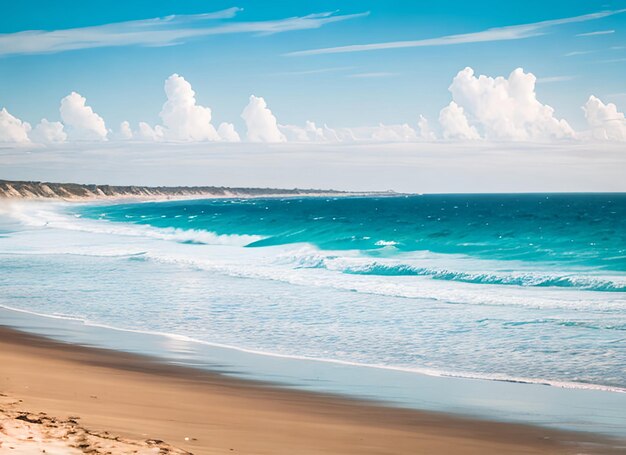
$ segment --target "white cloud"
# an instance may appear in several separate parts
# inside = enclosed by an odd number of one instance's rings
[[[419,135],[420,139],[427,141],[436,141],[436,136],[431,128],[428,120],[421,114],[418,121]]]
[[[212,114],[210,108],[198,105],[191,85],[181,76],[174,74],[165,80],[164,88],[167,99],[162,108],[160,115],[163,125],[152,126],[145,122],[139,122],[138,129],[134,131],[128,121],[122,121],[117,132],[112,132],[113,137],[118,140],[133,140],[150,142],[167,140],[176,142],[221,141],[237,142],[241,139],[231,123],[222,123],[217,131],[211,123]],[[103,119],[95,113],[90,107],[85,105],[85,98],[73,92],[61,101],[61,116],[71,139],[83,139],[91,140],[107,138],[107,130]]]
[[[128,121],[123,121],[120,125],[118,134],[117,135],[120,140],[128,140],[132,139],[133,135],[130,125]]]
[[[201,106],[196,104],[195,94],[190,83],[177,74],[172,74],[165,82],[164,87],[167,99],[159,115],[163,121],[165,137],[170,140],[183,141],[202,141],[206,140],[215,141],[220,139],[218,134],[211,122],[212,115],[210,108]]]
[[[335,141],[342,142],[414,142],[421,140],[415,129],[406,123],[402,124],[385,124],[381,123],[376,126],[370,126],[346,128],[338,128],[333,130]]]
[[[133,140],[140,142],[156,142],[163,141],[164,137],[164,130],[162,126],[158,125],[154,127],[145,122],[138,122],[138,127],[134,132],[128,121],[123,121],[120,125],[118,132],[115,133],[115,138],[122,141]]]
[[[33,142],[44,143],[59,143],[67,141],[67,134],[65,133],[63,124],[59,122],[50,122],[44,118],[35,127],[29,134],[30,137]]]
[[[372,133],[371,139],[375,141],[386,142],[408,142],[417,140],[417,135],[414,129],[407,124],[406,123],[398,125],[385,125],[381,123],[378,127],[375,127]]]
[[[576,78],[576,76],[550,76],[546,77],[536,78],[536,84],[552,83],[559,82],[563,82],[572,80]]]
[[[271,34],[297,30],[315,29],[327,24],[361,17],[369,13],[364,13],[345,15],[337,15],[333,12],[320,13],[274,20],[251,22],[214,22],[233,18],[242,9],[235,7],[211,13],[188,15],[173,15],[161,18],[155,18],[122,22],[70,29],[46,31],[42,30],[30,30],[13,33],[0,34],[0,55],[44,53],[61,52],[70,50],[132,45],[155,46],[163,46],[181,43],[194,38],[213,35],[241,33]]]
[[[241,140],[239,135],[235,129],[234,125],[232,123],[222,122],[219,126],[217,132],[221,140],[228,142],[240,142]]]
[[[72,92],[71,94],[63,98],[59,109],[62,121],[67,131],[69,139],[86,140],[106,140],[108,132],[106,128],[104,120],[88,106],[86,104],[86,99],[76,92]]]
[[[473,70],[468,67],[458,73],[449,88],[455,103],[462,108],[469,123],[482,133],[486,139],[493,140],[541,141],[574,137],[574,132],[567,122],[554,117],[554,108],[539,102],[536,97],[535,89],[536,77],[531,73],[526,73],[520,68],[513,71],[508,78],[500,77],[493,78],[485,76],[475,77]],[[462,121],[454,107],[449,106],[450,110],[444,114],[444,120],[449,113]]]
[[[371,128],[349,128],[335,128],[332,130],[334,133],[336,138],[336,142],[352,142],[362,140],[367,140],[371,139]],[[363,135],[363,130],[367,130]]]
[[[548,29],[556,26],[601,19],[609,16],[626,12],[626,8],[612,11],[604,11],[578,16],[518,25],[493,28],[473,33],[451,35],[435,38],[415,40],[351,45],[307,50],[288,53],[287,56],[298,56],[367,51],[415,47],[441,46],[447,45],[525,39],[545,34]]]
[[[151,126],[145,122],[139,122],[137,131],[132,132],[128,122],[122,122],[119,135],[120,139],[127,139],[134,138],[140,141],[169,141],[180,142],[219,141],[238,142],[240,137],[231,123],[222,123],[217,131],[211,122],[212,118],[212,113],[209,107],[198,105],[191,84],[178,74],[173,74],[165,80],[164,89],[167,98],[159,115],[164,125]]]
[[[534,75],[518,68],[507,77],[476,76],[472,68],[466,67],[455,76],[449,88],[453,100],[439,112],[441,135],[435,133],[426,118],[420,115],[416,127],[408,124],[380,124],[376,126],[341,128],[319,127],[312,121],[307,121],[304,126],[280,124],[262,97],[251,96],[241,115],[247,127],[246,139],[250,142],[311,142],[326,143],[349,142],[405,142],[436,141],[440,135],[445,140],[540,141],[593,137],[599,140],[626,141],[624,114],[618,111],[614,104],[606,104],[592,96],[583,108],[591,130],[577,135],[566,121],[555,117],[553,108],[538,101],[535,91],[537,80]],[[14,117],[4,109],[0,113],[0,142],[27,142],[31,140],[39,143],[62,142],[66,140],[106,140],[108,135],[117,140],[134,140],[138,142],[190,142],[211,141],[240,142],[241,138],[232,123],[222,122],[217,129],[213,126],[211,108],[198,105],[192,85],[176,73],[165,80],[164,88],[167,98],[160,113],[162,124],[153,127],[145,122],[139,122],[137,130],[132,129],[128,121],[123,121],[115,132],[107,130],[104,120],[87,105],[84,97],[74,92],[62,99],[60,109],[62,123],[43,119],[32,132],[30,125]],[[570,79],[564,75],[543,79],[547,82]]]
[[[30,123],[23,122],[9,113],[5,108],[0,109],[0,142],[13,143],[23,143],[30,142],[29,139],[28,134],[31,129]]]
[[[307,132],[303,127],[295,125],[278,125],[279,130],[285,137],[286,141],[293,142],[308,142],[312,140]]]
[[[615,30],[599,30],[601,31],[596,31],[592,32],[577,34],[576,36],[580,37],[595,36],[611,34],[615,33]]]
[[[146,141],[160,141],[164,139],[165,133],[163,128],[158,125],[153,128],[145,122],[139,122],[138,129],[133,136],[139,140]]]
[[[330,128],[326,124],[322,127],[317,127],[315,123],[307,120],[304,127],[293,125],[278,125],[279,129],[285,136],[288,141],[301,142],[338,142],[339,138],[336,131]]]
[[[413,142],[418,140],[419,138],[415,130],[407,124],[398,124],[392,125],[380,124],[376,126],[355,127],[351,128],[344,127],[335,129],[327,126],[319,127],[313,122],[307,121],[304,127],[293,125],[278,125],[279,130],[283,133],[287,141],[292,142],[323,142],[327,143],[348,142]]]
[[[595,52],[596,51],[585,50],[587,51],[574,51],[564,54],[565,57],[570,57],[574,56],[585,55]]]
[[[444,139],[453,140],[473,140],[480,139],[480,136],[474,127],[470,125],[462,107],[453,101],[449,105],[443,108],[440,112],[439,119],[443,132]]]
[[[241,115],[246,124],[247,130],[247,139],[251,142],[285,142],[287,137],[279,130],[276,118],[268,107],[265,101],[262,97],[257,97],[251,94],[248,105],[244,109]]]
[[[324,141],[335,142],[339,142],[340,139],[336,130],[332,128],[325,124],[321,127],[318,128],[314,122],[307,121],[306,124],[305,129],[311,132],[314,132],[316,138]]]
[[[612,103],[604,104],[601,100],[594,96],[590,96],[583,108],[588,124],[591,129],[592,137],[597,140],[622,141],[626,141],[626,121],[624,113],[618,111],[616,105]]]

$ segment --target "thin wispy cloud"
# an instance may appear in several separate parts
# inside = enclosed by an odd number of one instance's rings
[[[300,56],[356,52],[417,47],[442,46],[475,43],[524,39],[544,35],[552,27],[595,20],[626,12],[625,9],[598,12],[579,16],[543,21],[534,23],[492,28],[477,32],[471,33],[451,35],[441,37],[415,40],[350,45],[304,50],[287,53],[286,56]]]
[[[582,55],[586,55],[591,53],[594,51],[574,51],[564,54],[565,57],[569,57]]]
[[[367,72],[365,73],[361,73],[351,74],[346,77],[353,78],[382,78],[394,76],[398,73],[386,72]]]
[[[291,71],[272,73],[271,76],[295,76],[317,74],[328,73],[346,71],[355,69],[351,66],[346,66],[342,67],[320,68],[307,70],[295,71]]]
[[[576,76],[552,76],[550,77],[543,77],[537,78],[537,83],[551,83],[568,81],[572,80],[576,78]]]
[[[612,34],[615,33],[615,30],[600,30],[602,31],[597,31],[585,33],[578,34],[575,36],[582,37],[595,36]]]
[[[95,26],[48,31],[40,30],[30,30],[0,35],[0,56],[26,54],[52,53],[82,49],[123,46],[150,46],[154,47],[180,44],[191,39],[213,35],[241,33],[252,33],[258,35],[267,35],[298,30],[316,29],[330,23],[343,21],[365,16],[368,12],[344,15],[339,15],[334,12],[327,12],[274,20],[240,22],[230,21],[243,9],[236,7],[211,13],[188,15],[174,15],[165,17],[112,23]]]

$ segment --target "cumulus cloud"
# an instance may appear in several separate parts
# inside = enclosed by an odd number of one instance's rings
[[[0,109],[0,142],[11,143],[20,143],[29,142],[28,134],[31,129],[30,123],[23,122],[9,113],[5,108]]]
[[[393,125],[385,125],[381,123],[379,126],[374,128],[371,139],[375,141],[388,142],[405,142],[417,140],[417,135],[414,129],[407,124]]]
[[[436,136],[434,132],[431,128],[428,119],[421,115],[420,114],[418,122],[419,134],[420,139],[427,141],[432,141],[436,140]]]
[[[376,126],[372,126],[348,128],[340,128],[334,129],[327,126],[319,127],[313,122],[307,121],[304,127],[293,125],[279,125],[279,129],[283,132],[288,141],[301,142],[357,142],[361,141],[366,142],[413,142],[417,141],[421,138],[415,130],[408,124],[380,124]]]
[[[232,123],[222,122],[219,126],[217,132],[221,140],[228,142],[240,142],[240,137]]]
[[[119,130],[117,137],[122,140],[128,140],[132,139],[133,135],[130,125],[131,124],[127,121],[123,121],[120,125]]]
[[[276,118],[268,107],[265,101],[262,97],[257,97],[251,94],[248,105],[244,109],[241,115],[246,124],[247,130],[247,139],[251,142],[286,142],[286,137],[279,129]]]
[[[164,140],[164,130],[162,126],[158,125],[154,127],[145,122],[139,122],[136,130],[132,129],[131,124],[127,121],[123,121],[114,136],[118,140],[126,141],[128,140],[132,140],[140,142],[158,142]]]
[[[420,137],[414,128],[407,123],[401,124],[386,124],[380,123],[379,125],[373,126],[346,128],[341,128],[333,129],[333,140],[341,142],[352,142],[356,141],[371,142],[415,142],[420,140]]]
[[[197,104],[194,91],[190,83],[177,74],[173,74],[163,83],[166,96],[166,101],[161,110],[160,115],[163,125],[152,126],[145,122],[139,122],[137,130],[133,129],[128,121],[123,121],[113,136],[116,140],[132,140],[149,142],[158,141],[183,141],[187,142],[208,141],[218,141],[239,142],[240,138],[233,125],[229,123],[222,123],[217,130],[211,123],[212,117],[211,109]]]
[[[67,139],[67,134],[65,133],[63,124],[59,122],[50,122],[44,118],[36,126],[30,133],[29,135],[32,141],[40,143],[55,143],[65,142]]]
[[[210,108],[198,105],[195,98],[195,94],[190,83],[176,73],[166,79],[164,87],[167,99],[159,115],[163,121],[165,138],[173,140],[184,141],[202,141],[206,140],[215,141],[220,139],[218,134],[211,122],[212,114]]]
[[[315,136],[319,138],[323,138],[323,140],[328,141],[333,141],[335,142],[340,141],[339,135],[335,129],[331,128],[325,124],[320,128],[316,127],[315,123],[307,121],[305,128],[315,131]]]
[[[440,111],[439,120],[443,133],[444,139],[453,140],[472,140],[481,139],[475,127],[470,125],[462,107],[453,101],[449,105],[445,107]]]
[[[535,90],[537,80],[534,75],[517,68],[507,77],[476,76],[472,68],[466,67],[455,76],[449,88],[453,100],[439,112],[440,134],[435,132],[426,118],[420,114],[416,125],[402,124],[381,124],[367,127],[331,128],[308,120],[303,126],[279,124],[263,97],[251,96],[241,115],[247,129],[245,139],[250,142],[411,142],[445,140],[546,141],[563,139],[592,137],[598,140],[626,141],[626,123],[624,113],[618,111],[614,104],[606,104],[592,95],[583,107],[590,130],[577,135],[566,121],[555,117],[553,108],[538,101]],[[109,135],[116,140],[130,140],[151,142],[168,141],[194,142],[203,141],[240,142],[242,139],[232,123],[223,122],[216,128],[212,123],[212,112],[210,108],[198,104],[192,85],[178,74],[172,74],[164,83],[166,98],[160,113],[161,124],[154,126],[140,121],[136,130],[125,120],[115,131],[107,130],[104,120],[87,105],[84,97],[74,91],[61,100],[60,111],[62,122],[51,122],[44,118],[31,132],[31,125],[13,116],[5,109],[0,110],[0,142],[16,143],[23,142],[49,143],[69,140],[107,140]]]
[[[297,125],[278,125],[279,131],[285,136],[285,140],[291,142],[307,142],[312,141],[308,134],[306,130],[302,127]]]
[[[138,129],[133,136],[134,137],[139,140],[146,141],[160,141],[164,139],[165,133],[163,128],[158,125],[153,128],[148,123],[144,122],[139,122]]]
[[[626,121],[624,113],[618,111],[616,105],[612,103],[605,104],[599,99],[592,95],[583,107],[588,124],[591,130],[592,137],[597,140],[622,141],[626,141]]]
[[[336,131],[326,125],[319,127],[312,121],[306,121],[305,126],[301,127],[296,125],[278,125],[279,129],[285,136],[288,141],[303,142],[329,142],[333,141],[335,142],[340,141]]]
[[[68,137],[72,139],[83,140],[106,140],[108,132],[105,125],[103,118],[93,111],[91,107],[86,105],[86,98],[75,92],[70,92],[72,93],[61,100],[60,111],[61,119],[67,130]]]
[[[457,74],[449,88],[455,103],[462,108],[470,124],[483,133],[486,139],[496,140],[537,141],[568,138],[574,137],[574,131],[566,121],[555,118],[553,108],[538,101],[535,92],[536,77],[531,73],[525,73],[522,68],[515,69],[508,78],[500,77],[493,78],[483,75],[476,77],[472,68],[467,67]],[[450,114],[456,109],[450,106]],[[457,112],[457,119],[462,120]]]

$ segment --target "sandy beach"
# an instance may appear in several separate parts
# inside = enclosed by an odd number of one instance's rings
[[[70,345],[8,329],[0,330],[0,425],[0,453],[86,453],[254,453],[258,454],[327,453],[390,453],[525,454],[548,453],[619,453],[620,448],[611,448],[609,443],[591,435],[552,431],[537,427],[480,421],[439,414],[391,408],[343,398],[276,388],[268,384],[253,383],[189,368],[165,365],[149,358],[111,351]]]

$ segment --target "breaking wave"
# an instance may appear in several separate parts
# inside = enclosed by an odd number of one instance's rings
[[[347,274],[396,277],[409,276],[427,277],[437,280],[477,284],[502,285],[530,287],[546,287],[569,288],[589,291],[612,292],[626,292],[626,277],[620,276],[595,276],[591,275],[579,276],[572,272],[567,274],[543,271],[462,271],[439,267],[425,267],[413,264],[349,257],[326,255],[319,253],[305,252],[288,257],[296,268],[320,268]]]

